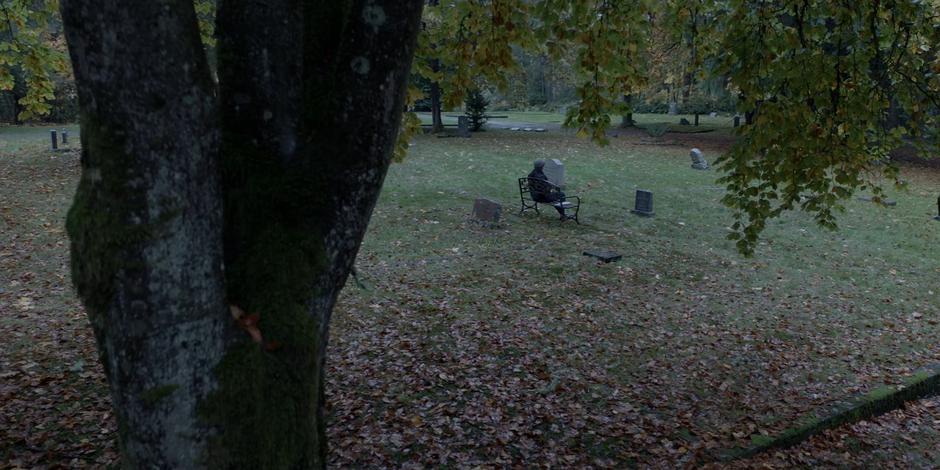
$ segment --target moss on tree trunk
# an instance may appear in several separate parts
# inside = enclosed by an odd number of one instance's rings
[[[323,376],[331,311],[351,269],[386,172],[398,131],[422,2],[321,1],[274,0],[223,3],[219,13],[219,88],[215,89],[205,60],[192,1],[142,2],[63,0],[62,8],[83,114],[83,176],[69,218],[74,281],[93,321],[119,421],[122,461],[127,468],[318,468],[326,465]],[[246,312],[234,319],[230,304]]]

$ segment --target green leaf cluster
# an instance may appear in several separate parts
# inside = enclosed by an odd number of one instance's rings
[[[858,189],[872,189],[877,201],[882,195],[881,178],[886,177],[901,186],[897,169],[888,158],[891,150],[908,142],[921,142],[930,129],[936,138],[940,63],[937,58],[940,30],[936,4],[912,0],[885,2],[876,0],[851,2],[734,0],[727,3],[727,20],[720,50],[716,53],[717,73],[726,74],[740,94],[740,111],[753,115],[753,124],[740,128],[737,144],[717,162],[726,175],[720,181],[728,187],[724,202],[733,209],[737,220],[730,235],[744,254],[753,253],[758,237],[768,220],[796,207],[813,215],[821,227],[836,228],[835,214],[843,209],[842,203]]]
[[[56,75],[70,75],[70,70],[65,51],[65,44],[61,32],[61,23],[58,19],[58,0],[2,0],[0,4],[0,91],[12,91],[16,83],[15,75],[18,71],[26,85],[26,95],[19,99],[22,110],[19,115],[19,119],[26,120],[49,113],[51,109],[49,102],[53,100],[55,87],[54,79]]]

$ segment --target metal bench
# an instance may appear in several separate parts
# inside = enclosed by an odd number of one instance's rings
[[[549,205],[556,208],[564,208],[565,214],[560,220],[573,220],[579,224],[578,215],[580,204],[580,198],[577,196],[565,196],[564,201],[558,201],[562,192],[559,187],[547,181],[535,178],[524,177],[518,179],[519,190],[522,207],[520,211],[520,215],[531,209],[540,214],[538,205],[541,204]],[[545,194],[544,200],[538,201],[531,196],[533,192],[537,194]]]

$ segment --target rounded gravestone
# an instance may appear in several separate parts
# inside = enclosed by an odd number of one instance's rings
[[[701,150],[697,148],[693,148],[690,152],[690,156],[692,163],[691,167],[698,170],[708,170],[709,166]]]

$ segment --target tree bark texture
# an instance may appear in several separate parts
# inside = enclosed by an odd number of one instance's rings
[[[442,118],[442,91],[439,81],[432,81],[430,85],[429,95],[430,95],[432,122],[431,133],[440,133],[444,132],[444,126]],[[439,59],[430,59],[430,66],[431,70],[436,73],[441,71],[441,64]],[[430,6],[439,6],[439,0],[428,0],[427,3]]]
[[[211,370],[223,356],[226,326],[220,226],[222,219],[215,150],[217,143],[215,100],[191,2],[182,0],[128,4],[124,2],[61,2],[82,111],[82,177],[66,224],[72,241],[72,279],[87,308],[111,390],[120,432],[120,443],[125,467],[185,468],[200,458],[213,430],[197,418],[197,405],[217,386]]]
[[[440,84],[437,82],[432,82],[430,85],[430,89],[429,93],[430,97],[432,118],[432,133],[440,133],[444,131],[444,127],[442,119],[442,96]],[[439,71],[439,61],[433,59],[431,67],[435,72]]]
[[[623,100],[625,105],[629,111],[625,112],[622,116],[622,120],[620,126],[622,128],[629,128],[634,127],[636,123],[633,118],[632,105],[633,107],[633,97],[632,93],[627,95],[623,95]]]
[[[72,243],[73,281],[84,302],[96,334],[116,410],[124,465],[129,468],[320,468],[326,463],[323,380],[330,315],[352,266],[388,167],[404,104],[404,97],[423,1],[224,1],[218,10],[218,89],[214,88],[199,36],[192,0],[167,0],[143,2],[62,0],[62,11],[82,108],[82,179],[67,223]],[[230,312],[230,304],[246,312],[237,322]]]

